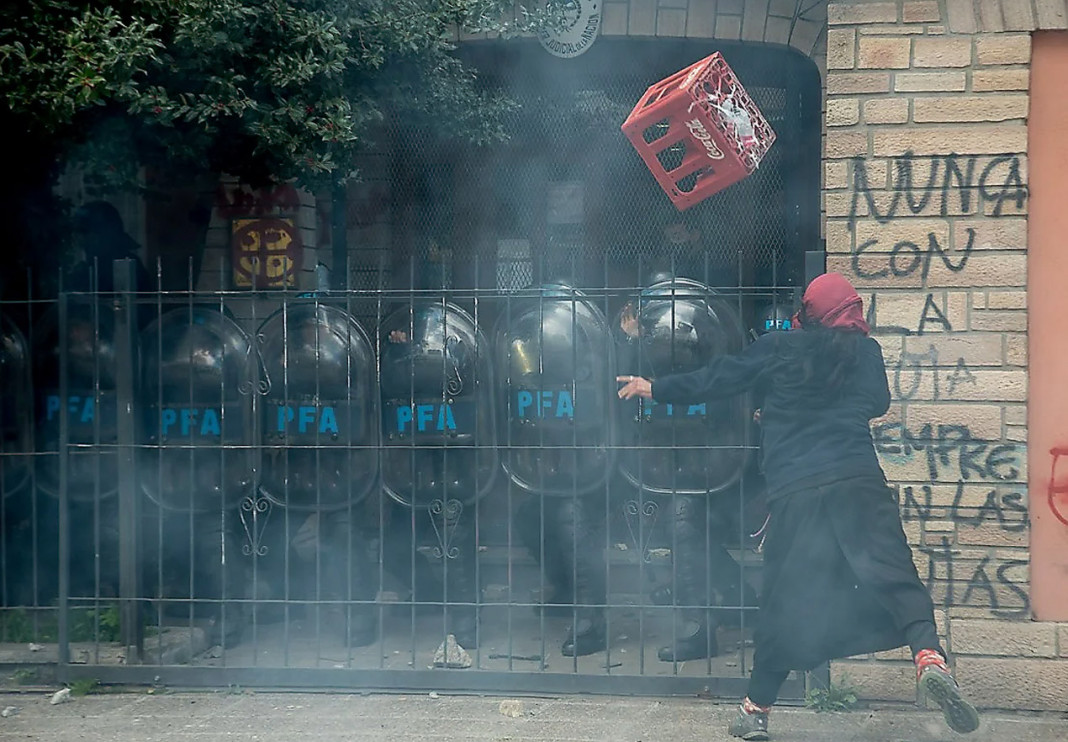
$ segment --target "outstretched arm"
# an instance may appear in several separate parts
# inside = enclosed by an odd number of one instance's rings
[[[769,333],[747,347],[738,355],[717,357],[705,367],[688,373],[670,375],[651,381],[640,377],[624,376],[617,377],[617,381],[626,385],[619,390],[619,398],[628,399],[635,397],[652,398],[659,402],[680,403],[703,401],[729,397],[751,388],[755,385],[773,357],[777,334]]]

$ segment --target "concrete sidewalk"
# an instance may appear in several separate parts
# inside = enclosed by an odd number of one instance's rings
[[[132,693],[90,695],[52,706],[46,694],[0,694],[0,708],[16,707],[18,712],[0,720],[0,739],[87,742],[205,742],[219,740],[238,742],[293,742],[306,739],[322,742],[382,741],[607,742],[727,742],[726,723],[734,707],[695,699],[653,699],[604,697],[532,698],[513,699],[465,696],[397,695],[335,695],[300,693]],[[1068,739],[1068,720],[1062,715],[985,714],[979,731],[965,738],[948,730],[938,713],[909,709],[861,710],[843,714],[818,714],[808,710],[784,708],[774,711],[771,730],[774,740],[824,742],[920,742],[965,739],[976,742],[1061,742]]]

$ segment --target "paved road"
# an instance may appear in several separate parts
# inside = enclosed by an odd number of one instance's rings
[[[650,699],[605,697],[508,699],[464,696],[336,695],[297,693],[228,694],[224,693],[132,693],[93,695],[50,706],[48,694],[0,694],[0,708],[17,707],[19,712],[0,720],[0,740],[39,740],[71,742],[295,742],[300,739],[321,742],[483,742],[728,742],[724,726],[734,707],[693,699]],[[917,742],[963,740],[978,742],[1062,742],[1068,738],[1068,719],[1061,715],[986,714],[979,731],[965,738],[948,731],[937,713],[915,710],[856,711],[845,714],[820,714],[800,709],[778,709],[772,716],[773,739],[783,742]]]

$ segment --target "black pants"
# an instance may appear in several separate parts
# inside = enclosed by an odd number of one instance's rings
[[[196,614],[217,617],[221,614],[224,600],[245,598],[247,586],[246,559],[241,552],[241,540],[238,533],[239,516],[234,507],[225,511],[193,514],[161,510],[146,505],[141,524],[143,587],[146,595],[160,601],[165,613],[187,615],[191,610]]]
[[[517,507],[513,520],[516,534],[541,567],[541,586],[548,589],[549,602],[566,605],[604,605],[607,593],[603,527],[604,519],[603,509],[593,498],[549,497],[533,496]],[[579,609],[580,616],[593,619],[604,613],[600,608]]]
[[[758,667],[753,670],[748,687],[747,697],[754,703],[761,706],[771,706],[777,701],[779,691],[789,674],[789,670],[772,670],[762,669]],[[916,621],[905,630],[913,656],[923,649],[935,649],[945,656],[938,638],[935,624],[931,621]]]
[[[830,659],[884,650],[908,644],[914,652],[929,648],[944,653],[938,642],[930,596],[918,576],[891,491],[877,477],[842,480],[772,501],[765,555],[765,582],[756,636],[756,646],[749,698],[758,705],[769,705],[775,701],[779,687],[791,669],[807,670]]]

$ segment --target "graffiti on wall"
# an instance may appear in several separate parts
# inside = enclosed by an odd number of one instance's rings
[[[1068,447],[1058,446],[1051,449],[1050,453],[1052,457],[1050,480],[1047,491],[1047,503],[1052,513],[1061,523],[1068,526]]]
[[[234,286],[238,288],[282,288],[295,286],[300,269],[303,247],[299,232],[292,218],[270,217],[232,219],[231,226],[231,263]]]
[[[983,504],[977,506],[964,504],[965,482],[959,481],[956,485],[954,496],[948,505],[936,506],[934,502],[933,487],[929,485],[911,485],[901,487],[899,497],[902,519],[906,521],[914,520],[924,523],[934,520],[943,520],[977,527],[989,522],[1008,532],[1023,532],[1028,526],[1028,512],[1022,492],[1000,492],[996,489],[987,490]]]
[[[901,351],[897,362],[893,364],[890,375],[890,382],[891,391],[895,399],[906,401],[922,396],[937,401],[944,399],[954,399],[959,389],[977,384],[976,378],[969,368],[964,357],[959,357],[950,365],[940,365],[939,353],[935,346],[930,345],[927,350],[920,352]]]
[[[936,498],[934,484],[899,486],[898,500],[903,522],[920,522],[925,535],[919,551],[927,556],[926,582],[937,603],[945,607],[956,606],[988,608],[993,615],[1004,617],[1026,616],[1031,608],[1026,588],[1029,562],[1021,552],[1003,552],[988,547],[960,545],[946,529],[952,529],[960,540],[962,532],[978,533],[990,528],[1011,543],[1022,546],[1030,519],[1022,484],[1024,447],[975,439],[965,425],[926,425],[913,432],[898,424],[877,425],[876,446],[886,458],[904,460],[921,455],[932,482],[947,482],[954,479],[952,496]]]
[[[912,335],[921,336],[935,327],[944,332],[953,331],[953,326],[946,314],[938,305],[933,293],[927,293],[924,298],[924,305],[920,313],[916,329],[892,324],[881,324],[877,322],[878,310],[878,296],[875,292],[868,294],[866,320],[874,333],[879,334]]]
[[[852,255],[852,270],[858,277],[867,280],[911,277],[919,270],[923,285],[927,282],[933,261],[938,260],[951,272],[958,273],[963,272],[974,249],[975,229],[966,229],[967,240],[964,246],[959,250],[956,259],[939,243],[937,235],[932,232],[928,233],[926,245],[920,246],[909,240],[902,240],[893,244],[888,251],[875,239],[869,239],[857,246]],[[870,252],[876,252],[881,259],[880,264],[873,269],[862,268],[862,259]]]
[[[1014,154],[986,158],[951,154],[939,157],[917,157],[911,151],[890,160],[889,187],[872,181],[872,168],[864,158],[853,158],[849,175],[852,192],[848,215],[850,225],[854,227],[858,219],[870,219],[881,226],[909,217],[941,217],[978,214],[994,219],[1018,214],[1023,208],[1028,196],[1020,158]],[[977,236],[974,228],[959,230],[952,247],[946,243],[949,234],[930,231],[921,238],[914,236],[904,239],[877,236],[857,241],[850,257],[850,269],[855,277],[865,283],[927,287],[934,269],[943,274],[959,274],[965,271],[975,252]],[[928,293],[915,321],[904,325],[878,323],[879,296],[873,293],[868,296],[868,322],[881,334],[918,335],[933,331],[947,332],[956,329],[933,293]]]
[[[995,156],[977,173],[979,157],[963,157],[953,154],[937,158],[918,158],[910,150],[892,160],[893,178],[891,201],[881,208],[877,198],[878,188],[873,188],[864,158],[855,158],[852,162],[853,196],[850,211],[851,222],[861,215],[862,201],[871,217],[882,223],[887,223],[898,217],[934,213],[942,216],[972,213],[973,204],[978,210],[991,203],[990,215],[996,218],[1004,215],[1006,204],[1011,204],[1016,210],[1022,209],[1027,197],[1027,190],[1022,177],[1019,157],[1012,155]],[[914,177],[914,169],[920,159],[930,164],[926,182],[921,182]]]
[[[876,449],[884,461],[896,463],[908,463],[919,460],[926,464],[926,475],[929,480],[939,482],[966,481],[1015,482],[1021,480],[1025,447],[1019,444],[976,439],[966,425],[926,423],[917,429],[911,429],[898,422],[883,422],[873,425],[872,432]]]
[[[1003,557],[993,553],[985,553],[975,561],[961,559],[962,550],[954,547],[948,536],[942,536],[937,544],[922,547],[921,551],[929,557],[927,583],[937,603],[945,607],[962,606],[989,608],[991,614],[1000,617],[1026,617],[1030,611],[1030,600],[1026,589],[1029,560]]]
[[[903,522],[920,525],[913,537],[926,564],[926,581],[938,605],[982,608],[997,616],[1024,616],[1030,611],[1026,542],[1029,519],[1025,486],[1026,446],[976,437],[965,424],[932,422],[902,424],[889,420],[873,425],[873,439],[883,462],[914,483],[897,488]],[[852,159],[848,174],[851,191],[847,221],[855,239],[847,268],[861,285],[908,288],[917,293],[906,299],[870,292],[867,297],[868,321],[876,333],[907,336],[966,329],[953,327],[962,313],[950,313],[943,294],[933,289],[955,283],[975,263],[978,238],[975,228],[959,224],[951,240],[948,226],[927,230],[922,221],[904,230],[885,227],[903,219],[978,216],[994,219],[1017,215],[1025,206],[1028,195],[1020,158],[1012,155],[984,158],[953,154],[923,158],[908,152],[889,160],[886,171],[862,158]],[[903,349],[888,371],[892,394],[898,402],[955,400],[978,382],[964,357],[941,357],[934,344]],[[879,306],[898,302],[880,324]],[[856,227],[859,220],[868,222],[863,236]]]
[[[939,242],[936,233],[928,233],[927,247],[921,247],[910,241],[905,240],[895,243],[888,252],[875,255],[878,262],[874,267],[866,262],[866,253],[878,247],[878,239],[870,239],[857,246],[851,257],[851,269],[855,276],[866,281],[879,280],[892,282],[896,279],[906,279],[919,272],[922,285],[926,285],[932,264],[936,261],[952,273],[960,273],[964,271],[974,250],[975,229],[965,229],[968,241],[952,256]],[[953,325],[936,300],[934,292],[926,292],[924,299],[924,304],[914,328],[878,323],[878,295],[873,292],[868,295],[867,321],[876,331],[884,334],[921,335],[934,329],[944,332],[954,331]]]

